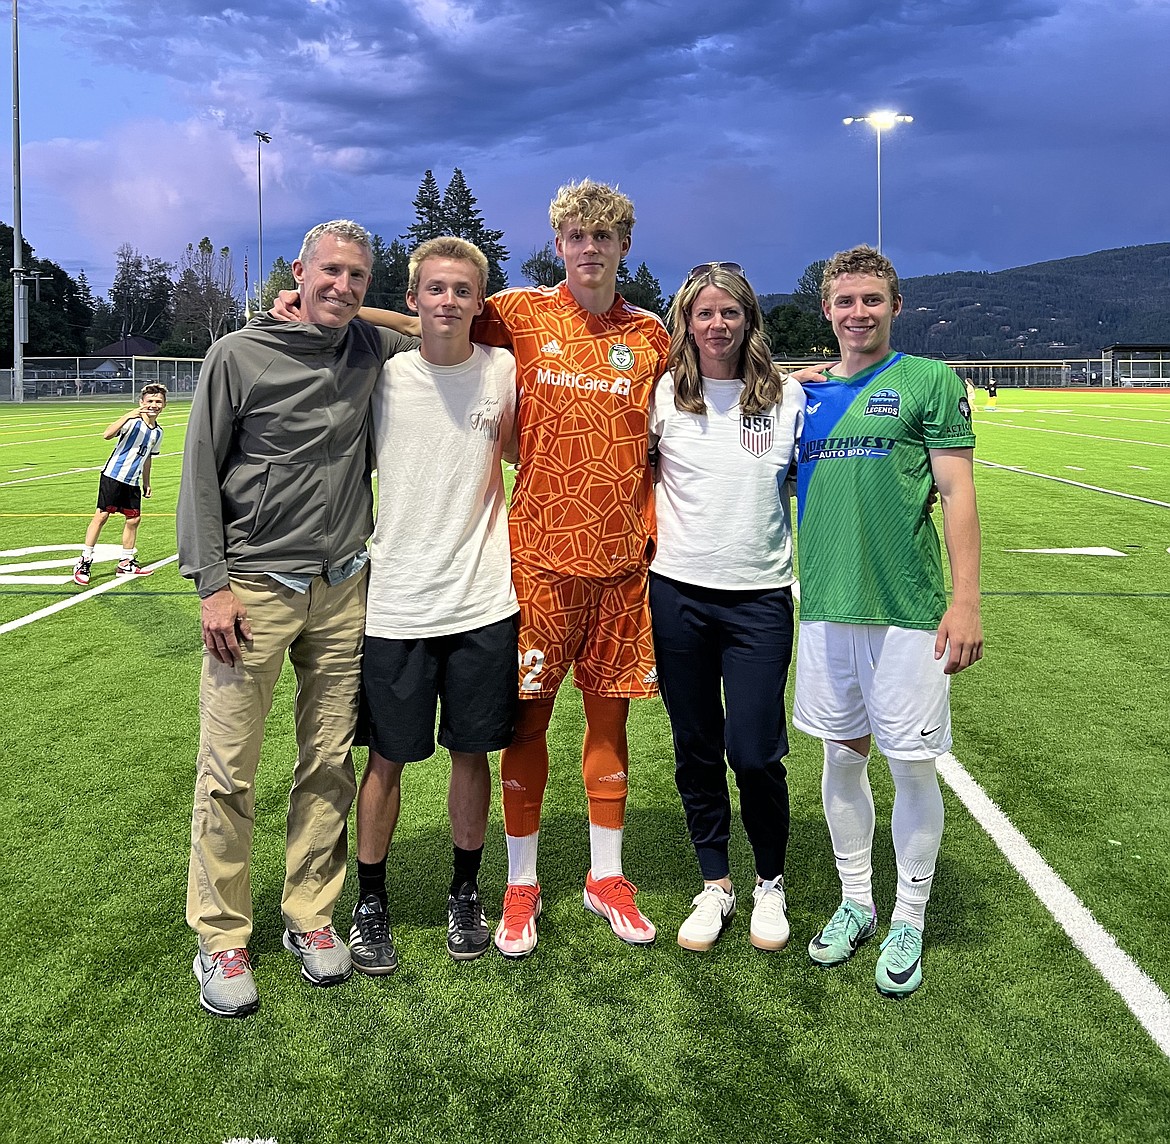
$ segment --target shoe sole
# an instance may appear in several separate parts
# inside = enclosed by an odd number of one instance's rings
[[[486,953],[491,943],[489,939],[488,944],[478,951],[472,952],[457,952],[453,950],[448,946],[447,951],[450,957],[456,961],[466,961],[478,959]]]
[[[586,889],[583,893],[583,900],[586,910],[596,915],[607,923],[616,937],[628,944],[636,946],[648,946],[655,942],[657,935],[656,931],[648,937],[628,937],[618,933],[608,915],[604,912],[604,908],[592,904],[590,892]]]
[[[292,942],[286,930],[282,940],[283,947],[294,956],[300,964],[302,978],[317,987],[328,987],[343,983],[351,977],[353,970],[352,958],[350,968],[342,974],[337,974],[318,977],[311,974],[305,965],[301,954]]]
[[[218,1008],[208,1001],[204,995],[202,974],[200,968],[200,960],[197,954],[192,967],[193,974],[199,984],[199,1002],[202,1009],[213,1016],[230,1019],[246,1017],[256,1012],[259,1007],[259,998],[252,1002],[233,1010],[227,1010]]]
[[[786,947],[790,939],[790,935],[781,940],[762,937],[751,931],[749,938],[751,945],[756,949],[763,952],[774,952],[782,950]]]
[[[865,942],[869,941],[876,933],[876,926],[873,932],[860,937],[853,949],[841,957],[834,960],[822,960],[817,957],[810,944],[808,951],[811,960],[823,968],[831,968],[845,963],[852,958]]]
[[[695,952],[706,952],[712,949],[730,926],[736,914],[734,907],[730,913],[723,916],[719,932],[709,941],[704,943],[700,940],[685,938],[680,930],[677,936],[677,944],[684,949]]]
[[[352,970],[367,976],[387,976],[395,972],[398,967],[397,957],[391,965],[369,966],[363,966],[357,959],[352,960]]]
[[[510,960],[520,960],[530,955],[535,949],[538,942],[539,933],[536,924],[542,913],[542,898],[538,896],[533,916],[534,931],[532,944],[527,950],[517,951],[505,951],[493,935],[493,942],[502,956]]]

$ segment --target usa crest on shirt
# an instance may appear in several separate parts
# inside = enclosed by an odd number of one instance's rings
[[[772,448],[774,433],[774,418],[770,415],[741,415],[741,431],[740,438],[741,446],[755,457],[761,457]]]

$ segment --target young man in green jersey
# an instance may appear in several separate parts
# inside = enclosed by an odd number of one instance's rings
[[[823,309],[839,341],[842,360],[818,381],[803,381],[808,403],[798,451],[799,547],[802,592],[794,725],[824,740],[823,802],[842,888],[842,905],[808,947],[813,960],[825,966],[843,963],[877,930],[872,884],[872,844],[876,813],[866,771],[871,738],[887,758],[895,785],[892,831],[897,865],[897,900],[876,969],[876,985],[885,995],[908,995],[922,983],[922,931],[944,821],[935,760],[950,749],[949,677],[981,659],[983,645],[979,598],[980,535],[973,476],[971,407],[960,379],[944,364],[891,351],[891,326],[902,305],[895,268],[878,252],[864,245],[836,255],[825,267],[822,289]],[[939,542],[928,505],[932,484],[938,488],[954,595],[946,602]]]

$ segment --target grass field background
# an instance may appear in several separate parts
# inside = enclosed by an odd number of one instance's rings
[[[903,1003],[880,998],[872,983],[877,941],[842,968],[819,970],[803,949],[840,898],[819,800],[820,744],[793,732],[793,828],[787,875],[793,939],[786,952],[763,956],[748,946],[746,910],[711,954],[687,954],[673,940],[700,883],[673,783],[669,730],[659,701],[634,704],[626,866],[662,936],[650,950],[623,946],[580,903],[589,850],[579,765],[580,697],[567,688],[558,702],[540,857],[545,907],[535,956],[512,964],[494,954],[456,966],[446,955],[444,902],[449,866],[444,755],[407,771],[403,818],[391,854],[391,909],[403,967],[394,976],[315,991],[279,945],[284,811],[294,756],[290,678],[282,680],[264,746],[253,876],[260,1013],[241,1023],[204,1016],[190,968],[195,942],[183,919],[200,652],[197,601],[171,562],[147,579],[122,584],[45,618],[0,632],[3,678],[0,888],[9,913],[0,1002],[5,1051],[0,1139],[13,1141],[344,1142],[462,1140],[1013,1141],[1170,1141],[1170,1061],[946,787],[947,830],[928,921],[924,987]],[[955,755],[1162,993],[1169,993],[1170,773],[1167,682],[1170,656],[1170,506],[1170,466],[1170,394],[1001,391],[997,411],[977,410],[977,481],[983,522],[986,659],[954,682]],[[0,412],[0,626],[81,594],[78,587],[35,579],[65,576],[79,549],[108,448],[99,433],[126,406],[36,403]],[[171,557],[186,405],[171,405],[138,544],[144,563]],[[893,903],[889,776],[875,758],[876,888],[884,921]],[[506,873],[499,810],[493,812],[481,881],[494,923]],[[751,884],[751,856],[738,829],[731,859],[741,892]],[[1016,551],[1109,547],[1118,557]],[[343,929],[354,897],[351,879],[335,919]],[[94,587],[113,578],[111,561],[95,565]],[[14,572],[12,566],[55,561],[58,567]],[[117,544],[116,520],[101,540]]]

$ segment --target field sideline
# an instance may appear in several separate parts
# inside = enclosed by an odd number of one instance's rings
[[[669,729],[658,700],[633,705],[627,868],[661,934],[653,949],[626,948],[580,906],[588,851],[579,767],[581,702],[570,688],[558,700],[541,850],[545,911],[534,957],[454,965],[445,955],[445,756],[408,771],[402,823],[391,856],[391,911],[403,966],[393,977],[313,991],[279,943],[284,809],[294,753],[289,672],[279,687],[257,786],[258,826],[253,872],[260,1013],[245,1022],[214,1021],[199,1010],[183,911],[200,658],[197,600],[175,565],[174,515],[187,404],[172,404],[139,539],[140,559],[159,568],[148,580],[114,583],[118,522],[107,526],[89,590],[69,581],[108,449],[100,431],[129,405],[38,402],[0,408],[0,645],[5,663],[0,885],[12,911],[12,938],[0,987],[7,1060],[0,1100],[0,1140],[319,1144],[459,1139],[831,1141],[1170,1141],[1170,953],[1165,937],[1170,854],[1166,681],[1170,660],[1170,393],[1003,390],[995,412],[976,404],[977,482],[983,524],[986,660],[954,683],[955,761],[943,766],[947,828],[927,926],[923,988],[903,1003],[882,999],[873,988],[874,941],[846,966],[820,971],[803,950],[839,898],[819,800],[819,744],[794,731],[790,771],[794,815],[787,878],[794,939],[782,954],[760,955],[748,946],[746,910],[710,955],[687,954],[673,940],[699,883],[673,781]],[[876,893],[884,923],[893,900],[889,775],[874,760]],[[506,871],[499,809],[493,811],[481,884],[494,922]],[[733,877],[746,890],[752,869],[741,831],[733,838]],[[335,921],[345,929],[356,880],[352,872]]]

